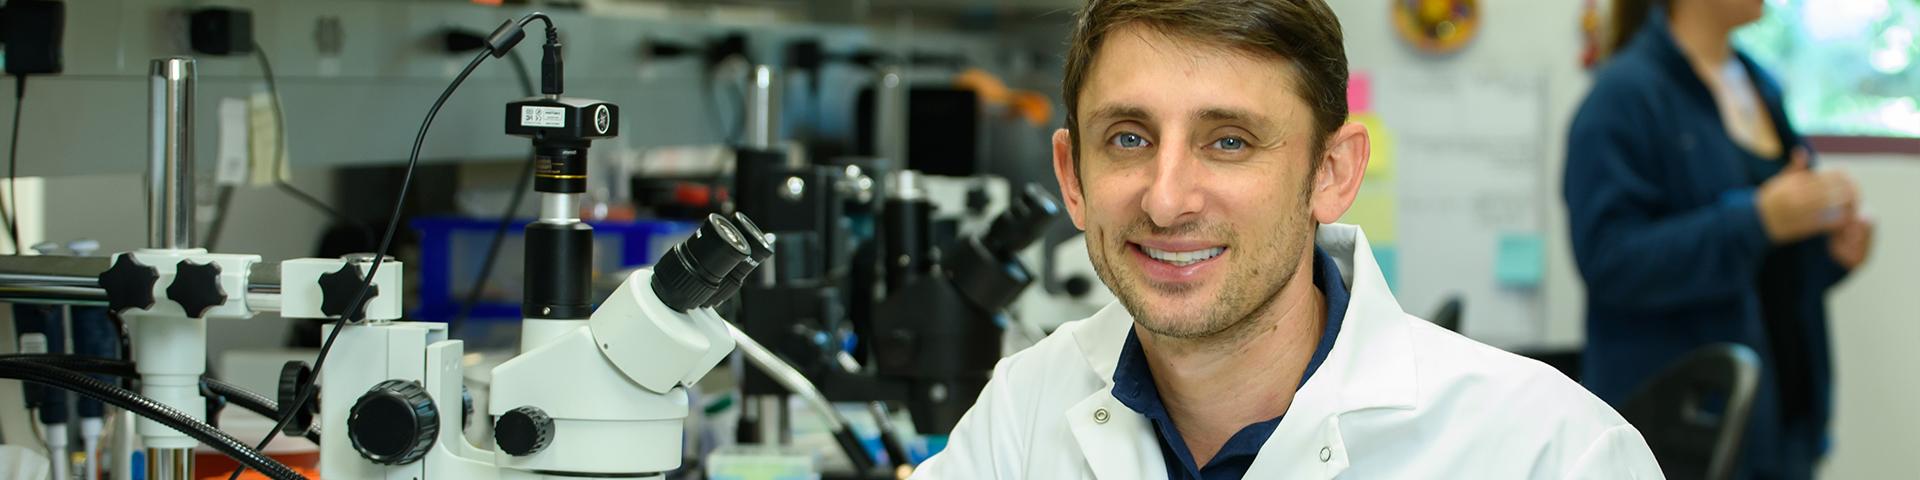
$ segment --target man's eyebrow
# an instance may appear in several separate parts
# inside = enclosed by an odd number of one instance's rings
[[[1089,119],[1096,123],[1106,120],[1136,120],[1150,123],[1154,116],[1146,109],[1137,105],[1120,103],[1103,105],[1095,109]]]
[[[1252,128],[1264,127],[1271,124],[1267,117],[1250,111],[1235,108],[1215,107],[1202,110],[1195,115],[1199,120],[1213,122],[1229,122],[1240,123]]]

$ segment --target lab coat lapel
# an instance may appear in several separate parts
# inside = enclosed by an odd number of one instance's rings
[[[1125,480],[1160,477],[1165,470],[1164,460],[1160,454],[1156,435],[1149,420],[1118,402],[1112,393],[1113,376],[1120,350],[1132,325],[1132,317],[1116,301],[1086,320],[1082,326],[1074,331],[1074,339],[1088,362],[1088,366],[1106,385],[1063,413],[1075,440],[1095,477],[1104,480]]]
[[[1410,321],[1390,293],[1360,229],[1345,225],[1322,225],[1317,244],[1334,259],[1350,289],[1349,305],[1340,333],[1326,360],[1301,388],[1278,428],[1263,447],[1244,478],[1333,478],[1350,466],[1346,439],[1341,430],[1341,415],[1351,412],[1379,408],[1414,409],[1417,395]]]
[[[1131,480],[1161,477],[1166,470],[1157,439],[1149,420],[1121,404],[1114,398],[1109,385],[1069,409],[1065,414],[1074,438],[1095,478],[1103,480]]]

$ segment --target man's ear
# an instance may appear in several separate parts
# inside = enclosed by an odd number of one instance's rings
[[[1057,129],[1052,138],[1053,166],[1066,209],[1077,229],[1085,230],[1084,198],[1081,188],[1081,181],[1073,156],[1072,134],[1066,129]]]
[[[1311,183],[1311,211],[1314,221],[1323,224],[1335,222],[1349,209],[1360,188],[1370,156],[1369,134],[1365,126],[1359,123],[1347,123],[1331,135]]]

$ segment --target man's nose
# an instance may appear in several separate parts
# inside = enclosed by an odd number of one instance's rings
[[[1163,148],[1158,153],[1152,167],[1152,181],[1143,197],[1142,207],[1156,226],[1169,227],[1187,221],[1186,217],[1199,213],[1204,205],[1204,197],[1201,192],[1199,178],[1203,175],[1192,153],[1182,148]]]

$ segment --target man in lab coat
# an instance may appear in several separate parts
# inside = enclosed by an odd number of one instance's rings
[[[1152,478],[1661,478],[1659,468],[1640,433],[1594,396],[1548,366],[1474,342],[1403,312],[1390,293],[1358,227],[1333,224],[1353,203],[1369,158],[1368,131],[1345,120],[1347,67],[1338,20],[1322,0],[1095,0],[1080,13],[1070,45],[1064,87],[1068,124],[1053,137],[1055,171],[1075,226],[1085,230],[1091,262],[1119,302],[1000,362],[980,398],[953,432],[948,446],[916,471],[917,478],[985,479]]]

